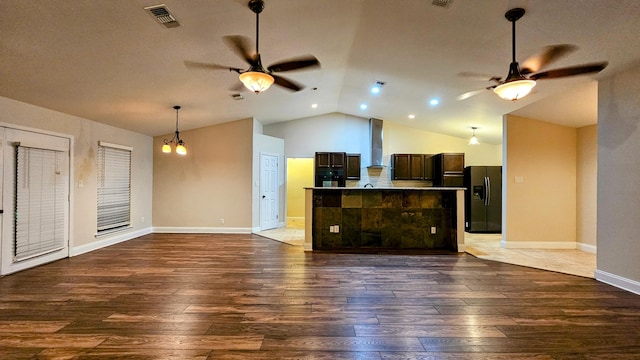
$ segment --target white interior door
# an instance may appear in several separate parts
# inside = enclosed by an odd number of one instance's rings
[[[276,228],[279,222],[279,216],[278,167],[278,156],[276,155],[261,153],[260,157],[261,161],[260,164],[260,193],[261,199],[260,204],[260,218],[261,230]]]
[[[4,275],[69,256],[69,195],[70,173],[69,163],[70,147],[70,139],[56,136],[8,128],[0,128],[2,143],[0,148],[2,175],[0,179],[2,194],[2,228],[0,242],[0,273]]]

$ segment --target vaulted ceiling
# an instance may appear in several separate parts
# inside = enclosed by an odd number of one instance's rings
[[[239,81],[235,72],[187,68],[184,60],[244,68],[249,67],[222,41],[225,35],[243,35],[255,40],[255,15],[247,7],[248,0],[167,0],[155,2],[151,0],[1,0],[0,5],[0,95],[153,136],[173,132],[175,122],[174,105],[181,105],[180,128],[184,130],[251,117],[265,124],[337,112],[363,117],[373,117],[435,132],[468,138],[474,125],[481,141],[501,143],[502,114],[512,113],[577,127],[596,123],[596,80],[640,62],[640,2],[636,0],[451,0],[446,7],[435,6],[431,0],[265,0],[265,8],[260,17],[260,51],[264,65],[311,53],[322,63],[319,69],[288,72],[281,75],[307,87],[296,93],[276,86],[259,95],[244,91],[241,100],[233,100]],[[610,66],[598,74],[539,81],[532,94],[516,102],[504,101],[488,90],[461,102],[455,98],[462,93],[492,85],[489,76],[506,77],[511,59],[511,25],[504,17],[505,10],[521,6],[528,12],[517,23],[517,55],[519,62],[552,44],[574,44],[579,49],[548,67],[553,68],[607,60]],[[181,25],[166,29],[143,9],[163,2]],[[368,90],[378,80],[386,83],[376,96]],[[429,106],[430,99],[439,99],[439,106]],[[368,103],[366,111],[359,108],[360,103]],[[484,76],[460,76],[470,72]]]

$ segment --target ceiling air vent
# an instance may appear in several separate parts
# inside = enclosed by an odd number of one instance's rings
[[[448,7],[453,0],[432,0],[432,5],[445,8]]]
[[[170,13],[169,9],[167,8],[165,4],[156,5],[150,6],[144,8],[156,21],[167,28],[172,28],[180,26],[179,22],[177,20],[174,15]]]

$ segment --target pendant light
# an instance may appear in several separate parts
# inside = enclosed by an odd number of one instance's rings
[[[473,133],[471,139],[470,137],[469,145],[478,145],[479,143],[479,142],[475,134],[475,129],[476,131],[477,127],[472,127],[472,129]]]
[[[171,153],[172,149],[170,145],[175,144],[176,148],[175,149],[176,153],[183,156],[187,154],[187,151],[185,146],[185,142],[179,137],[178,120],[178,113],[181,107],[177,105],[173,107],[176,111],[176,129],[173,138],[169,139],[164,139],[164,144],[162,147],[162,153]]]

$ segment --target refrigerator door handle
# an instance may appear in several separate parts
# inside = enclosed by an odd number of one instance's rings
[[[491,187],[490,183],[490,179],[489,177],[485,177],[484,179],[485,185],[485,198],[484,203],[485,201],[485,206],[489,206],[490,205]]]

